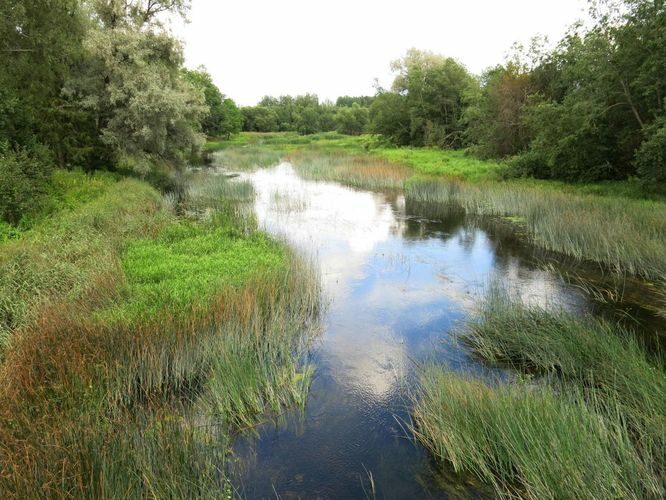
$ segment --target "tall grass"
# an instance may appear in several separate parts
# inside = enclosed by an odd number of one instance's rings
[[[0,489],[8,497],[191,497],[232,495],[224,469],[231,433],[256,425],[267,409],[278,413],[287,406],[304,404],[312,370],[303,357],[308,335],[315,327],[319,301],[319,282],[309,266],[283,246],[233,217],[234,212],[202,218],[199,213],[213,193],[233,193],[247,188],[209,185],[193,186],[184,202],[186,217],[174,217],[151,188],[135,181],[121,181],[97,199],[49,222],[43,229],[13,245],[0,247],[5,262],[15,262],[15,252],[25,251],[23,274],[37,284],[41,297],[35,300],[28,294],[11,299],[23,316],[6,327],[9,333],[0,374]],[[31,275],[69,263],[81,273],[64,272],[52,281]]]
[[[519,383],[490,387],[479,381],[430,364],[422,373],[420,395],[414,406],[415,435],[440,459],[450,462],[456,471],[472,473],[493,486],[501,497],[522,497],[536,499],[572,499],[659,498],[663,491],[658,479],[652,472],[649,453],[637,449],[632,443],[631,432],[617,412],[602,416],[576,391],[558,394],[548,386],[537,386]]]
[[[537,498],[659,498],[663,495],[666,460],[666,375],[661,354],[647,354],[632,333],[619,326],[591,318],[581,318],[567,312],[526,305],[496,285],[482,305],[479,317],[465,325],[461,338],[478,356],[491,363],[512,367],[528,377],[491,387],[460,374],[454,374],[441,367],[427,366],[421,374],[421,389],[415,404],[416,435],[441,459],[451,462],[456,469],[471,472],[491,483],[504,496],[516,495]],[[531,384],[525,381],[535,376],[539,377]]]
[[[634,335],[620,326],[589,318],[580,318],[561,310],[547,311],[540,307],[524,305],[501,290],[495,290],[484,304],[480,317],[467,326],[463,337],[478,355],[491,362],[507,363],[524,372],[548,374],[595,392],[599,401],[609,401],[623,413],[632,427],[637,430],[640,441],[661,451],[662,467],[666,462],[666,374],[663,361],[658,355],[649,357]]]
[[[96,292],[90,288],[106,273],[113,272],[119,268],[119,255],[128,240],[153,235],[167,223],[168,215],[161,211],[161,198],[152,188],[133,179],[107,184],[103,194],[97,193],[93,200],[73,210],[66,210],[54,217],[46,219],[35,227],[20,240],[5,243],[0,248],[0,354],[14,331],[26,326],[30,321],[36,319],[37,305],[65,299],[76,301]],[[85,191],[85,186],[76,188]]]
[[[522,226],[535,243],[547,249],[575,257],[599,262],[615,271],[637,275],[650,279],[659,280],[666,276],[666,205],[656,202],[606,198],[590,195],[577,195],[500,183],[466,183],[453,180],[429,178],[414,178],[407,183],[405,194],[407,198],[416,202],[440,203],[456,206],[471,214],[511,217]]]
[[[280,162],[281,157],[281,153],[277,150],[256,146],[244,146],[242,147],[232,147],[217,151],[211,154],[212,166],[224,168],[234,171],[253,170],[258,168],[276,165]]]
[[[411,174],[410,169],[387,161],[367,156],[354,156],[335,154],[309,154],[305,152],[294,152],[288,157],[296,169],[303,177],[314,180],[336,181],[350,186],[367,189],[403,189],[406,180]]]

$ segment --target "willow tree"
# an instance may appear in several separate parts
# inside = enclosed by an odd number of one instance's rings
[[[65,88],[65,94],[84,111],[92,116],[99,138],[113,163],[145,175],[155,169],[178,168],[204,143],[199,123],[207,110],[202,93],[193,87],[184,77],[182,71],[183,57],[181,44],[165,29],[160,20],[162,15],[169,14],[183,15],[187,8],[187,2],[180,0],[165,1],[153,0],[133,1],[97,0],[90,3],[94,26],[89,29],[83,43],[86,53],[85,61],[77,75],[70,80]]]

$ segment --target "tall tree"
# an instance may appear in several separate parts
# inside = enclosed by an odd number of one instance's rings
[[[167,12],[181,13],[186,9],[187,3],[179,0],[163,1],[155,0],[135,1],[97,0],[92,3],[97,24],[89,30],[84,41],[86,52],[85,64],[65,88],[66,95],[84,111],[93,116],[97,133],[113,162],[146,175],[157,165],[166,168],[179,167],[204,141],[199,131],[199,124],[206,110],[203,96],[186,80],[181,71],[183,60],[181,44],[161,27],[158,15]]]

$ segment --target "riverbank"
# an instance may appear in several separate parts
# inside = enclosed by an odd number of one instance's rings
[[[469,214],[498,217],[510,222],[536,245],[584,261],[594,262],[615,273],[647,279],[655,289],[663,288],[666,281],[666,202],[662,197],[645,194],[636,183],[628,182],[584,184],[568,184],[530,179],[501,180],[502,166],[496,163],[474,159],[461,152],[418,148],[387,148],[370,136],[343,136],[334,133],[303,136],[288,133],[276,134],[244,133],[230,141],[208,142],[208,151],[223,151],[216,161],[239,169],[273,164],[281,157],[289,159],[303,176],[313,179],[337,181],[357,187],[371,189],[403,189],[407,201],[453,207]],[[666,308],[666,297],[662,297],[659,308]]]
[[[56,172],[58,189],[52,195],[51,210],[26,230],[0,245],[0,329],[2,361],[0,368],[0,490],[11,496],[114,496],[123,491],[126,496],[187,497],[232,494],[224,470],[231,434],[252,427],[268,411],[279,413],[285,406],[304,405],[312,369],[300,359],[304,338],[314,326],[319,305],[319,283],[310,267],[284,246],[257,230],[250,210],[243,205],[253,198],[251,186],[219,178],[190,177],[184,198],[164,197],[144,182],[107,175],[91,176],[75,172]]]

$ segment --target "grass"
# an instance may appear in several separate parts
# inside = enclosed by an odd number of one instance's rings
[[[270,149],[254,146],[245,146],[241,148],[229,148],[211,153],[212,163],[213,166],[226,168],[233,171],[246,170],[253,170],[258,168],[272,166],[279,163],[281,156],[280,152]]]
[[[481,160],[464,151],[443,150],[435,148],[397,147],[390,145],[379,136],[373,135],[348,136],[333,132],[302,136],[293,132],[271,133],[252,133],[246,132],[233,137],[230,141],[214,140],[208,142],[207,149],[216,150],[239,146],[269,149],[282,152],[286,156],[294,152],[303,152],[357,156],[368,156],[409,167],[413,174],[424,176],[436,176],[472,182],[492,181],[498,182],[504,170],[503,164],[490,160]],[[541,190],[550,190],[575,194],[589,194],[601,197],[647,199],[658,201],[666,201],[663,195],[645,192],[638,181],[633,180],[621,181],[605,181],[589,183],[567,183],[559,181],[530,179],[511,179],[501,184]]]
[[[371,157],[353,157],[345,155],[335,154],[322,155],[317,153],[295,152],[290,154],[289,159],[300,174],[306,178],[316,180],[323,180],[340,182],[346,185],[360,188],[381,190],[392,189],[402,189],[406,180],[410,174],[410,170],[406,167]]]
[[[516,380],[491,387],[479,381],[434,365],[425,367],[421,375],[421,390],[415,402],[415,434],[440,459],[450,462],[456,470],[471,472],[491,483],[504,497],[513,494],[534,498],[657,498],[664,494],[664,469],[666,462],[666,373],[661,355],[648,355],[632,333],[616,325],[590,318],[579,318],[568,312],[526,305],[497,288],[484,303],[479,317],[465,326],[462,339],[481,358],[493,364],[511,367],[529,377],[538,376],[537,383]]]
[[[491,387],[464,375],[454,374],[431,364],[422,371],[420,396],[413,410],[416,425],[415,434],[438,459],[449,461],[456,471],[472,473],[493,486],[501,497],[571,499],[658,498],[663,491],[658,479],[651,473],[648,454],[639,452],[633,444],[630,431],[619,416],[602,417],[577,393],[558,394],[549,387],[516,383]]]
[[[660,446],[662,450],[666,449],[666,378],[663,362],[659,358],[651,359],[633,333],[617,325],[590,318],[580,318],[563,310],[547,311],[540,307],[524,305],[504,292],[493,291],[484,304],[480,318],[468,325],[464,338],[477,354],[486,360],[495,363],[507,363],[524,372],[553,374],[565,381],[596,390],[601,399],[616,403],[634,426],[649,434]]]
[[[319,300],[318,280],[307,265],[285,247],[257,231],[240,206],[252,197],[248,186],[217,176],[194,176],[183,199],[163,198],[149,186],[134,180],[112,181],[96,194],[68,194],[81,201],[49,216],[19,239],[0,246],[2,326],[5,340],[0,375],[0,489],[6,497],[54,496],[59,497],[190,497],[232,495],[225,473],[225,462],[232,434],[256,425],[268,409],[277,414],[289,406],[304,404],[313,368],[302,358],[308,335],[315,326]]]
[[[623,200],[587,195],[563,193],[553,190],[546,191],[517,185],[494,183],[468,183],[435,178],[422,178],[416,177],[407,182],[405,194],[407,199],[417,202],[450,205],[462,208],[466,213],[489,216],[512,217],[538,246],[583,260],[591,260],[605,265],[614,271],[639,276],[658,281],[666,278],[666,204],[645,200]]]
[[[330,180],[368,189],[404,189],[409,204],[454,206],[469,214],[501,217],[514,223],[519,232],[530,237],[532,242],[548,250],[558,252],[579,260],[593,261],[619,274],[638,276],[651,281],[658,287],[666,282],[666,204],[661,200],[638,199],[632,183],[605,183],[574,185],[557,182],[532,180],[498,181],[499,164],[471,158],[462,152],[420,148],[388,148],[372,136],[353,137],[332,133],[301,136],[291,133],[243,134],[237,140],[247,144],[242,149],[228,148],[218,154],[233,168],[253,168],[275,164],[280,156],[288,158],[303,176],[313,179]]]

